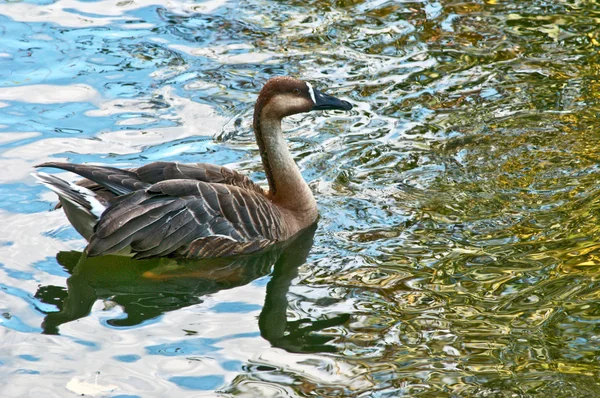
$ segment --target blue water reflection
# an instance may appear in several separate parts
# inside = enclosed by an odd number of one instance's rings
[[[245,333],[228,336],[226,336],[216,339],[204,339],[200,338],[196,339],[188,339],[184,341],[171,344],[146,347],[147,352],[152,355],[175,356],[205,355],[209,353],[223,350],[215,344],[217,344],[225,340],[234,339],[249,338],[256,337],[258,333]]]
[[[168,380],[186,389],[195,390],[212,390],[216,389],[224,384],[224,377],[214,375],[216,376],[186,376],[172,377]]]

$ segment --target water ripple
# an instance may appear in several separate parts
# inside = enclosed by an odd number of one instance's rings
[[[533,396],[584,397],[598,395],[598,241],[599,237],[598,136],[594,130],[599,108],[597,7],[587,2],[451,2],[445,1],[265,2],[185,1],[87,2],[61,0],[1,3],[0,98],[0,192],[3,198],[0,214],[1,367],[10,375],[6,396],[59,396],[65,387],[112,386],[114,395],[220,394],[224,396]],[[271,75],[294,74],[354,103],[353,112],[301,115],[284,122],[291,149],[319,202],[321,218],[309,257],[293,254],[299,264],[275,267],[272,278],[266,277],[277,256],[252,266],[212,264],[202,275],[191,275],[168,261],[145,267],[120,267],[116,260],[77,271],[72,251],[83,246],[60,212],[51,212],[55,197],[34,184],[29,174],[33,165],[51,159],[130,167],[153,160],[204,161],[231,165],[264,182],[251,128],[252,105],[258,90]],[[50,313],[70,315],[56,327],[61,335],[47,335]],[[161,279],[175,271],[175,282]]]

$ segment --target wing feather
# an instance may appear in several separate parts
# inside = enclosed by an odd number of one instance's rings
[[[126,220],[117,219],[118,223],[109,223],[105,224],[103,229],[96,232],[97,237],[103,239],[111,239],[115,241],[125,239],[126,237],[151,226],[153,230],[157,230],[164,222],[164,220],[172,216],[181,209],[181,204],[175,201],[171,201],[163,206],[154,208],[134,218],[128,218],[129,214],[126,214],[127,217],[122,217]]]
[[[109,190],[115,195],[124,195],[131,192],[142,189],[147,188],[150,184],[141,180],[135,172],[125,169],[121,169],[104,166],[82,165],[57,162],[46,162],[35,167],[50,167],[72,172],[92,181],[96,184]],[[94,190],[94,187],[87,188]]]
[[[211,257],[247,253],[259,250],[287,237],[280,210],[266,198],[264,191],[247,177],[225,167],[207,164],[188,165],[169,162],[156,162],[136,169],[126,170],[106,167],[49,162],[38,167],[54,167],[76,173],[86,178],[78,183],[97,193],[109,206],[100,219],[89,242],[88,255],[93,256],[113,253],[129,246],[138,258],[169,255],[173,253],[190,257]]]
[[[176,179],[188,179],[212,183],[236,186],[262,194],[265,194],[261,187],[256,184],[246,176],[231,169],[217,165],[205,163],[189,164],[183,164],[172,162],[154,162],[138,168],[135,172],[140,180],[152,183],[156,183],[162,181]]]
[[[228,237],[213,236],[194,240],[189,246],[183,254],[189,258],[210,258],[231,255],[246,254],[258,251],[268,246],[271,242],[267,240],[257,240],[249,242],[240,243]]]
[[[198,230],[199,226],[193,222],[189,222],[170,235],[157,247],[146,252],[140,253],[135,255],[135,258],[145,258],[155,256],[165,256],[175,251],[186,244],[186,243],[194,240],[197,235],[195,232]]]
[[[250,196],[250,200],[253,202],[254,206],[248,208],[252,210],[248,214],[253,220],[253,225],[259,228],[259,231],[262,236],[268,236],[269,232],[268,224],[268,220],[256,197]]]
[[[138,168],[122,169],[104,166],[82,165],[57,162],[46,162],[35,167],[46,167],[57,168],[75,173],[83,177],[77,184],[95,192],[102,203],[107,203],[116,197],[135,191],[147,188],[151,185],[163,181],[178,179],[184,179],[235,186],[264,195],[265,191],[246,176],[231,169],[216,165],[204,163],[192,164],[181,164],[173,162],[154,162]]]
[[[145,200],[120,201],[118,206],[109,207],[104,213],[100,223],[96,225],[95,235],[101,238],[107,237],[121,230],[131,223],[133,220],[139,222],[153,222],[158,218],[162,217],[164,212],[171,211],[180,207],[175,201],[175,199],[163,200],[165,201],[151,200]],[[135,193],[132,199],[136,199],[143,195],[143,190]]]
[[[250,215],[249,211],[249,207],[247,205],[245,197],[239,191],[235,190],[232,192],[232,196],[236,199],[233,205],[235,212],[239,219],[238,224],[243,231],[247,234],[251,236],[256,236],[260,234],[254,224],[254,221]]]
[[[182,208],[182,209],[160,220],[160,226],[157,225],[156,229],[150,233],[135,241],[133,241],[131,245],[134,252],[141,252],[148,251],[158,246],[165,238],[167,236],[183,226],[187,222],[189,221],[186,214],[183,214],[188,211],[186,208]]]
[[[255,251],[286,237],[281,224],[269,225],[261,225],[256,223],[272,222],[282,217],[278,208],[260,194],[237,187],[191,180],[167,180],[154,184],[145,190],[136,192],[120,199],[117,206],[109,208],[99,222],[95,233],[90,240],[88,255],[105,255],[129,245],[137,258],[168,255],[175,252],[188,257],[201,256],[231,255]]]

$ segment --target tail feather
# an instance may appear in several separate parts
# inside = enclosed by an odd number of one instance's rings
[[[140,189],[144,189],[150,186],[151,184],[141,181],[135,172],[128,170],[105,166],[84,165],[56,162],[48,162],[34,166],[37,168],[46,167],[56,168],[72,172],[90,180],[99,185],[109,190],[118,196],[130,193]]]
[[[78,232],[85,238],[89,240],[98,221],[102,213],[106,210],[106,206],[98,200],[94,192],[84,187],[68,182],[57,177],[43,172],[31,173],[39,182],[46,186],[58,195],[68,219]]]

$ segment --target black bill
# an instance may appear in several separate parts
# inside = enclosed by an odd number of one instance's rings
[[[314,104],[312,110],[350,110],[354,107],[348,102],[332,96],[327,95],[319,91],[320,90],[313,89],[315,106]]]

